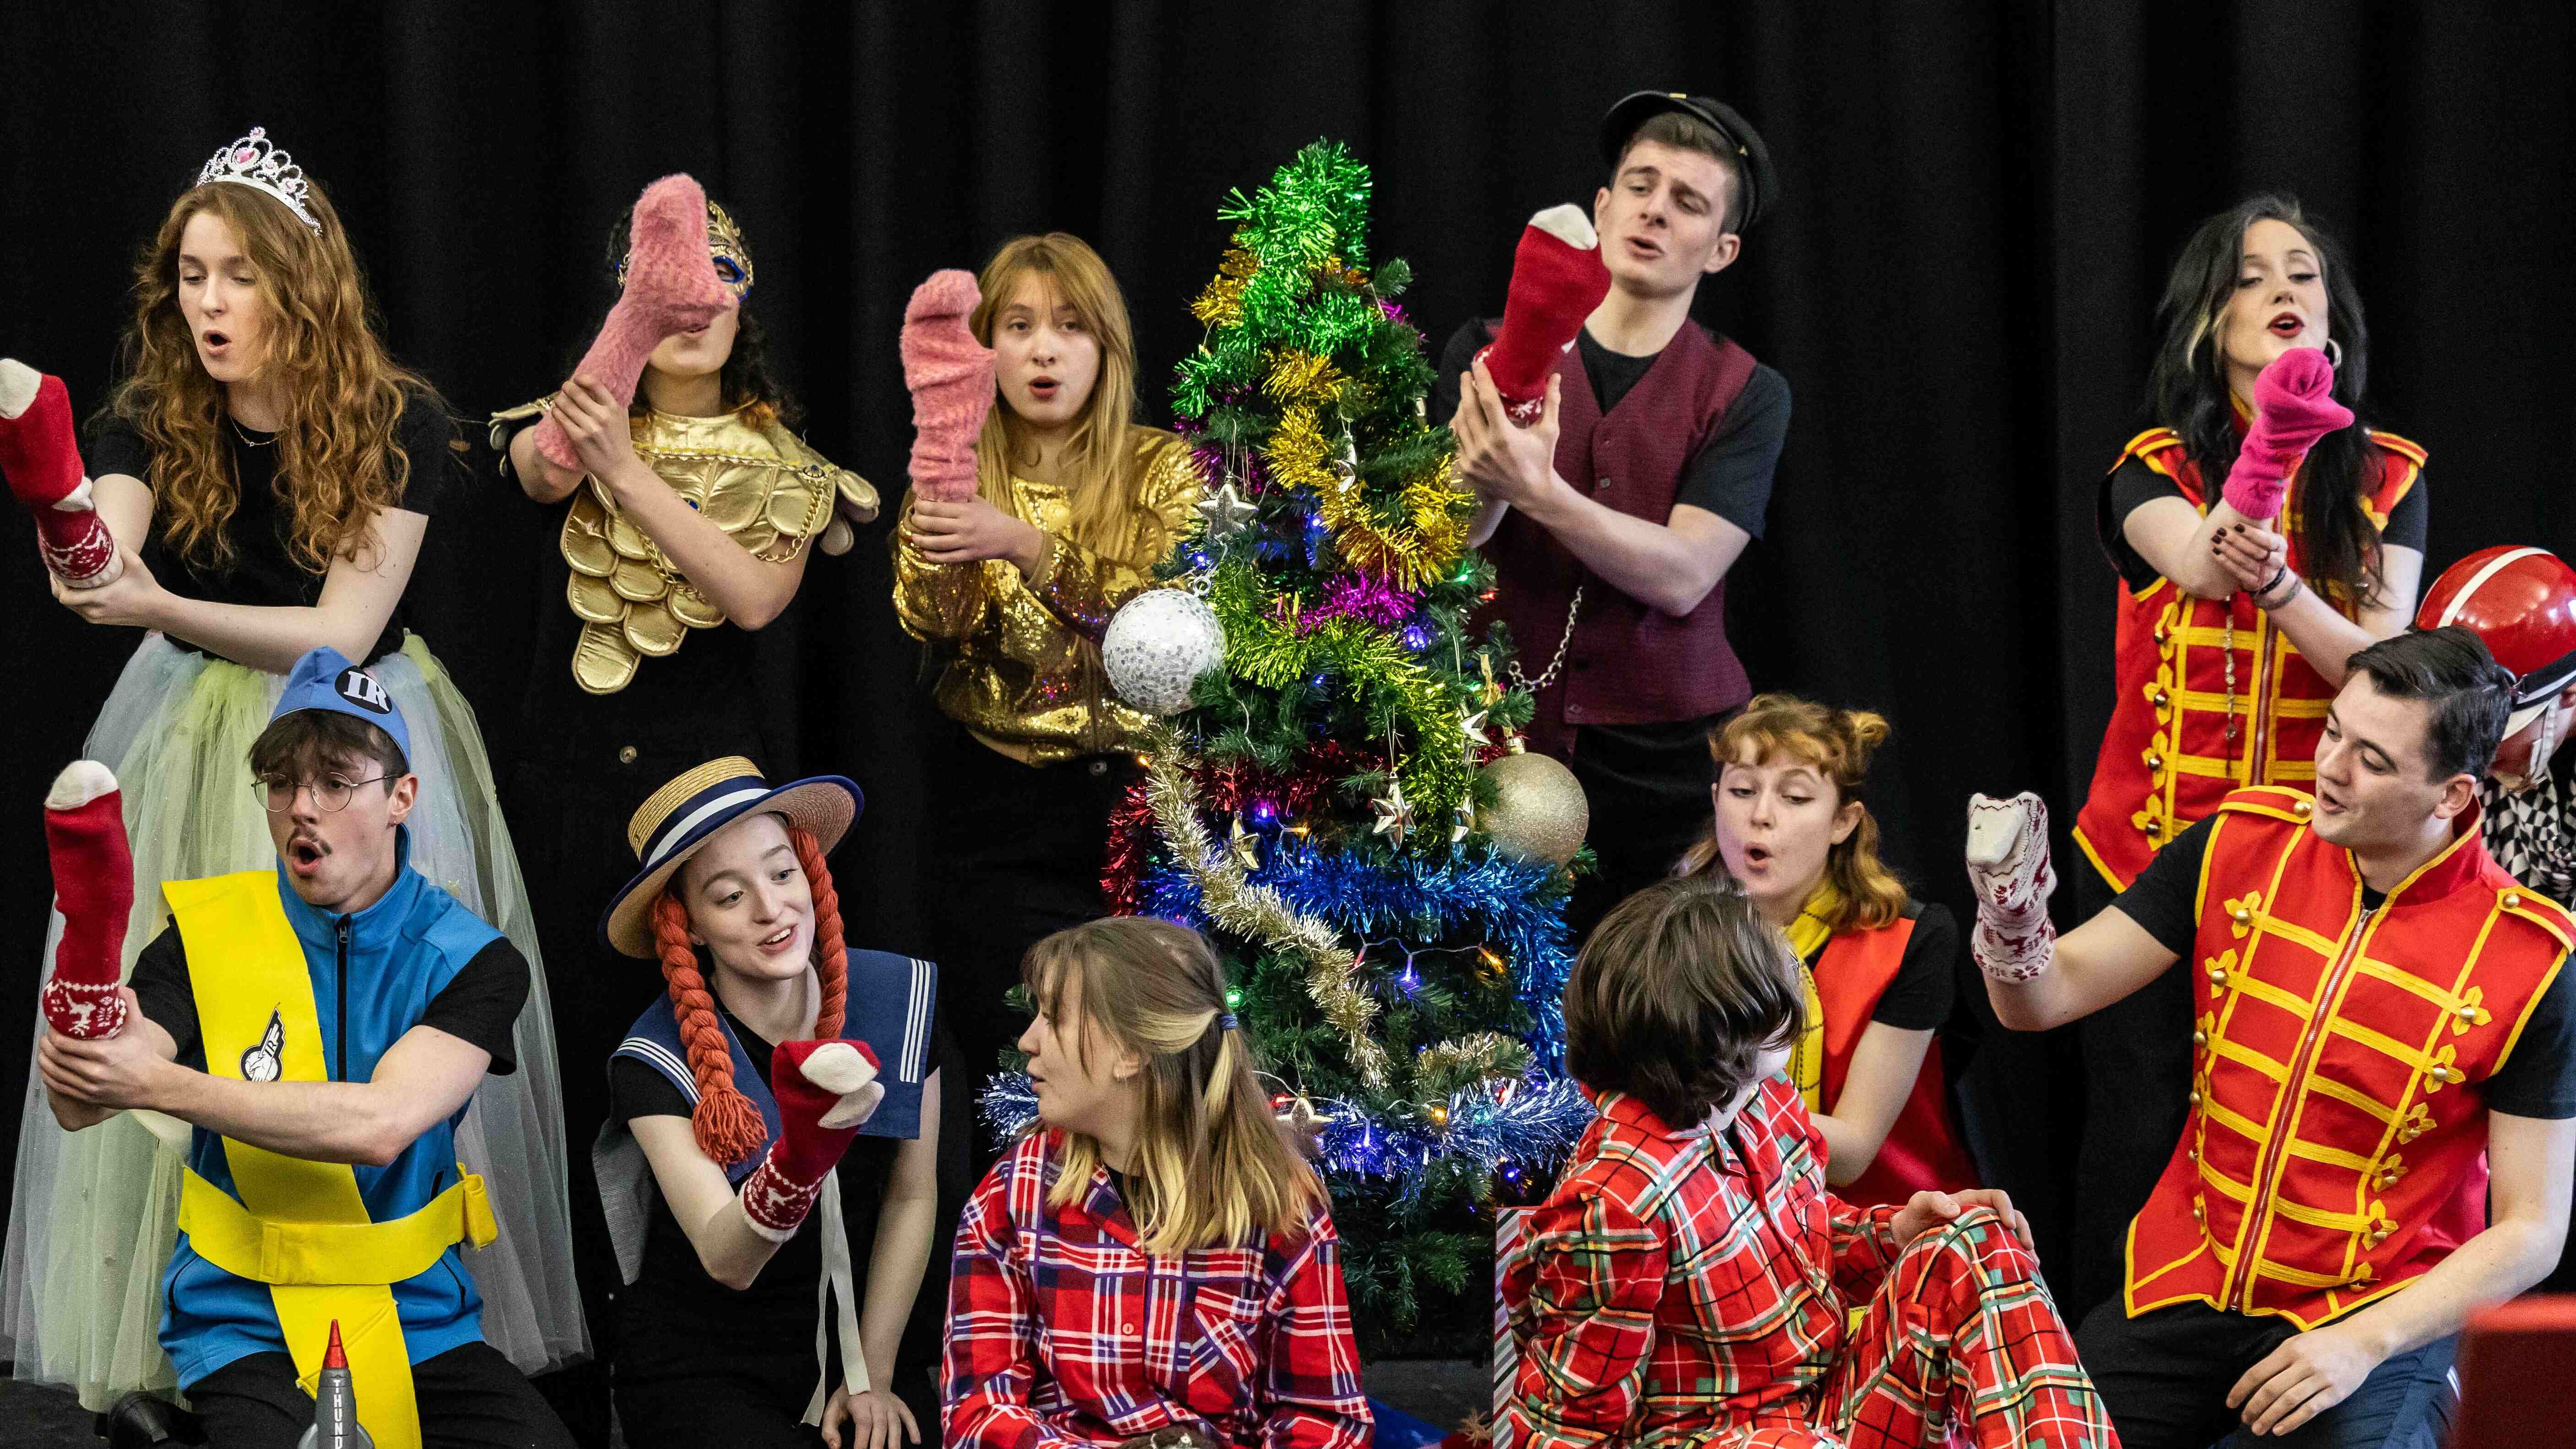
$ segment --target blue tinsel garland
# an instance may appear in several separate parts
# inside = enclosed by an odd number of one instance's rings
[[[1490,1084],[1463,1089],[1449,1098],[1445,1126],[1417,1117],[1375,1119],[1349,1104],[1327,1099],[1312,1103],[1322,1118],[1320,1158],[1328,1175],[1389,1179],[1414,1187],[1423,1182],[1422,1169],[1435,1160],[1473,1159],[1488,1171],[1510,1176],[1528,1167],[1550,1166],[1568,1154],[1596,1114],[1572,1081],[1532,1079],[1516,1085],[1508,1100],[1499,1100]],[[1036,1097],[1025,1075],[996,1074],[978,1099],[984,1125],[1001,1140],[1011,1139],[1037,1119]]]
[[[1404,853],[1364,855],[1316,849],[1282,833],[1271,843],[1263,863],[1249,878],[1276,891],[1297,909],[1361,937],[1390,930],[1426,943],[1469,931],[1509,962],[1517,997],[1530,1012],[1535,1026],[1528,1040],[1537,1066],[1550,1075],[1563,1069],[1562,993],[1573,965],[1560,895],[1547,892],[1559,869],[1549,864],[1521,862],[1489,849],[1473,856],[1457,850],[1435,860]],[[1165,864],[1145,873],[1141,893],[1150,913],[1206,929],[1197,887],[1184,870]]]

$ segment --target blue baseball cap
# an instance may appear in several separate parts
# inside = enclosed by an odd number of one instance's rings
[[[387,687],[373,675],[354,665],[334,647],[322,646],[307,653],[294,664],[269,722],[309,709],[344,713],[378,726],[390,736],[408,764],[412,761],[412,749],[406,724]]]

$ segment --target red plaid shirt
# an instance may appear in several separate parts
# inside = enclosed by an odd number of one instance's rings
[[[1890,1227],[1896,1208],[1857,1209],[1827,1194],[1824,1145],[1792,1085],[1777,1077],[1765,1082],[1727,1128],[1676,1131],[1624,1093],[1595,1094],[1599,1115],[1579,1145],[1569,1174],[1529,1221],[1529,1252],[1505,1271],[1501,1292],[1521,1356],[1503,1430],[1517,1449],[1553,1449],[1611,1440],[1643,1445],[1698,1443],[1718,1430],[1756,1425],[1832,1422],[1834,1410],[1818,1405],[1818,1388],[1842,1355],[1851,1306],[1868,1301],[1900,1255]]]
[[[1298,1235],[1273,1235],[1266,1244],[1150,1256],[1138,1247],[1138,1231],[1106,1169],[1096,1168],[1087,1192],[1058,1212],[1044,1202],[1058,1171],[1057,1132],[1031,1134],[996,1164],[965,1207],[955,1241],[942,1413],[945,1445],[1008,1449],[1117,1443],[1171,1424],[1199,1423],[1233,1444],[1267,1449],[1362,1449],[1372,1438],[1333,1225],[1320,1209]]]

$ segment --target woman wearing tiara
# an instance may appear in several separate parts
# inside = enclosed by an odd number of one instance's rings
[[[420,638],[406,631],[401,602],[425,529],[454,468],[454,428],[434,388],[386,354],[343,225],[322,192],[257,128],[213,157],[171,209],[138,268],[119,381],[75,457],[62,387],[0,363],[0,454],[15,475],[77,474],[114,544],[113,563],[81,571],[48,550],[56,598],[90,623],[147,630],[85,743],[120,779],[136,875],[126,962],[161,930],[163,882],[266,867],[274,852],[246,759],[296,658],[326,644],[368,667],[411,722],[421,801],[408,820],[411,864],[511,939],[543,986],[538,940],[473,713]],[[96,1410],[130,1389],[172,1387],[172,1368],[156,1343],[161,1274],[172,1248],[181,1166],[152,1123],[130,1115],[72,1137],[57,1131],[32,1087],[21,1135],[0,1308],[0,1355],[14,1357],[17,1377],[70,1385]],[[466,1166],[512,1188],[492,1196],[501,1238],[469,1261],[484,1301],[485,1337],[527,1373],[557,1366],[588,1351],[572,1288],[556,1056],[542,988],[517,1020],[518,1074],[486,1077],[457,1135]]]

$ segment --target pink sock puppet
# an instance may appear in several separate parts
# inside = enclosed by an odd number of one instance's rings
[[[702,326],[723,310],[733,296],[715,271],[708,244],[708,209],[702,188],[685,173],[654,181],[635,205],[630,227],[631,245],[623,292],[575,372],[608,389],[621,404],[630,404],[650,355],[664,338]],[[573,445],[550,415],[535,430],[536,447],[551,462],[568,469],[580,467]]]
[[[0,474],[5,474],[11,491],[37,524],[41,554],[48,569],[71,588],[98,588],[120,577],[123,563],[110,532],[93,508],[90,483],[80,457],[67,391],[60,378],[42,374],[13,359],[0,358]]]
[[[2312,445],[2322,436],[2352,424],[2355,415],[2331,398],[2334,369],[2323,352],[2313,348],[2293,348],[2284,352],[2257,375],[2252,400],[2257,412],[2223,488],[2224,501],[2249,520],[2270,521],[2279,514],[2291,477]]]
[[[57,905],[66,922],[39,1003],[52,1029],[67,1037],[93,1040],[116,1036],[125,1023],[121,955],[134,893],[132,862],[118,783],[106,766],[82,759],[59,773],[46,799],[45,831]]]
[[[992,352],[976,341],[967,320],[981,299],[973,274],[951,268],[934,274],[917,288],[907,305],[900,345],[906,384],[912,395],[916,433],[909,470],[917,494],[937,501],[962,501],[977,495],[976,443],[995,398],[995,364]]]
[[[1561,354],[1574,343],[1586,317],[1601,304],[1612,282],[1600,257],[1597,233],[1579,207],[1564,203],[1534,215],[1519,240],[1501,329],[1480,355],[1504,401],[1506,414],[1515,425],[1529,427],[1542,417],[1548,381]]]

